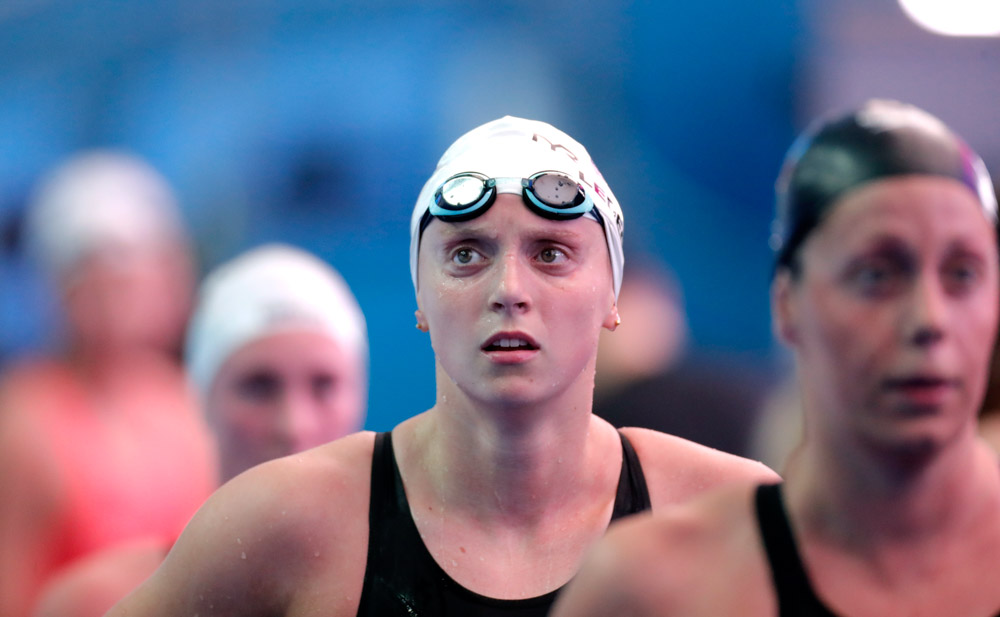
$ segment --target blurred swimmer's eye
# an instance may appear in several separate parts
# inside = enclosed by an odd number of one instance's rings
[[[851,267],[848,274],[848,281],[863,295],[871,297],[879,297],[892,294],[903,284],[911,272],[912,268],[908,266],[905,260],[886,256],[865,257]]]
[[[960,257],[949,261],[945,266],[943,274],[946,287],[951,293],[962,294],[972,289],[983,279],[983,265],[981,261],[974,258]]]
[[[334,391],[336,384],[336,380],[334,376],[329,374],[316,374],[311,379],[311,385],[313,396],[318,399],[323,399],[329,397]]]
[[[262,401],[274,399],[280,394],[281,386],[281,380],[277,375],[269,371],[255,371],[242,377],[237,381],[236,388],[240,396],[246,399],[254,401]]]

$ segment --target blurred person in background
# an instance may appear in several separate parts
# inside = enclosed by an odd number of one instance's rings
[[[214,487],[217,473],[213,443],[180,366],[179,353],[193,288],[193,267],[190,248],[173,195],[165,180],[148,164],[131,155],[114,151],[83,151],[51,172],[38,186],[27,214],[27,243],[56,289],[64,317],[63,348],[50,356],[26,357],[10,365],[0,380],[0,616],[28,616],[41,586],[62,568],[87,555],[121,542],[146,539],[169,545]]]
[[[979,419],[979,429],[982,436],[996,451],[1000,452],[1000,349],[995,347],[992,358],[990,368],[989,380]]]
[[[811,126],[791,148],[779,181],[775,235],[776,263],[771,289],[775,331],[794,350],[805,420],[804,438],[786,464],[783,483],[732,485],[703,496],[663,516],[624,522],[594,551],[554,612],[557,617],[606,616],[914,616],[978,617],[999,614],[1000,590],[995,582],[1000,562],[1000,464],[996,453],[977,433],[977,416],[984,395],[1000,309],[1000,274],[997,238],[997,202],[983,161],[939,120],[917,108],[893,101],[876,100]]]
[[[682,289],[673,274],[663,265],[647,260],[630,267],[623,280],[617,308],[623,317],[623,325],[614,332],[602,332],[597,360],[594,412],[617,427],[644,427],[678,436],[740,456],[748,456],[750,437],[760,404],[770,385],[771,378],[766,371],[752,368],[720,354],[714,355],[691,349]]]
[[[980,433],[987,442],[1000,453],[1000,346],[995,345],[991,362],[988,386],[980,414]],[[994,184],[994,192],[998,186]]]
[[[222,483],[264,461],[300,452],[361,430],[365,417],[368,386],[368,346],[365,320],[359,304],[340,274],[315,256],[287,245],[266,245],[250,251],[216,269],[203,283],[187,340],[186,368],[203,397],[205,413],[219,446]]]
[[[274,458],[298,453],[362,429],[366,409],[368,352],[365,318],[353,294],[338,272],[310,253],[286,245],[272,244],[255,248],[216,268],[202,283],[186,340],[186,370],[200,393],[204,411],[219,447],[221,478],[224,482],[255,465]],[[118,547],[81,561],[54,579],[43,594],[35,617],[99,617],[154,571],[170,546],[145,542]]]
[[[449,147],[418,197],[411,217],[410,266],[417,299],[416,326],[429,334],[435,354],[437,396],[433,407],[382,433],[361,432],[299,455],[262,464],[224,484],[198,513],[155,574],[108,614],[156,616],[196,614],[261,615],[456,615],[545,616],[558,590],[572,577],[585,550],[604,533],[611,519],[680,502],[707,488],[738,479],[772,480],[777,477],[762,465],[650,430],[615,428],[591,413],[599,331],[617,327],[616,299],[623,270],[623,214],[585,148],[560,130],[542,122],[506,117],[475,128]]]

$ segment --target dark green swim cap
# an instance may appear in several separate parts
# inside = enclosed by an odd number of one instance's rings
[[[943,176],[959,180],[977,196],[986,217],[995,224],[997,220],[997,202],[990,177],[981,159],[965,142],[934,116],[914,106],[890,100],[872,100],[850,113],[815,123],[797,139],[787,154],[776,187],[776,216],[772,228],[771,247],[776,253],[775,269],[790,266],[798,248],[844,194],[866,183],[891,176],[915,174]]]

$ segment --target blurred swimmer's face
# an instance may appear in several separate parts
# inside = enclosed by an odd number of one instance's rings
[[[303,451],[359,430],[363,422],[366,396],[366,371],[355,350],[346,348],[324,334],[307,330],[274,333],[249,343],[232,354],[223,364],[211,385],[205,411],[219,443],[223,481],[255,465],[271,459]]]
[[[975,415],[983,396],[998,314],[998,261],[996,233],[969,188],[956,181],[938,176],[898,176],[868,184],[847,193],[801,247],[799,277],[780,271],[773,286],[776,329],[797,352],[806,406],[812,421],[821,424],[813,433],[836,440],[850,434],[878,447],[917,453],[928,452],[973,428]]]
[[[63,298],[72,335],[77,344],[91,350],[109,350],[133,348],[146,348],[173,352],[179,349],[186,321],[190,311],[194,282],[193,265],[186,245],[180,242],[145,246],[104,247],[84,257],[67,272],[63,281]]]
[[[432,220],[422,236],[419,258],[418,322],[427,325],[437,360],[439,394],[447,395],[454,387],[471,400],[492,404],[520,404],[539,402],[558,395],[577,382],[593,385],[595,359],[601,326],[613,328],[617,317],[608,250],[601,225],[588,218],[559,221],[548,220],[528,211],[519,195],[501,194],[490,209],[473,220],[455,223]]]

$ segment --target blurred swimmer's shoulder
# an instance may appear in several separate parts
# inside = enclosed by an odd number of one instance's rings
[[[201,507],[150,581],[109,614],[121,609],[151,615],[190,614],[212,610],[244,615],[284,614],[299,603],[321,602],[334,614],[352,614],[360,595],[364,572],[357,564],[366,562],[368,546],[368,505],[374,432],[360,432],[304,452],[269,461],[245,471],[225,484]]]

